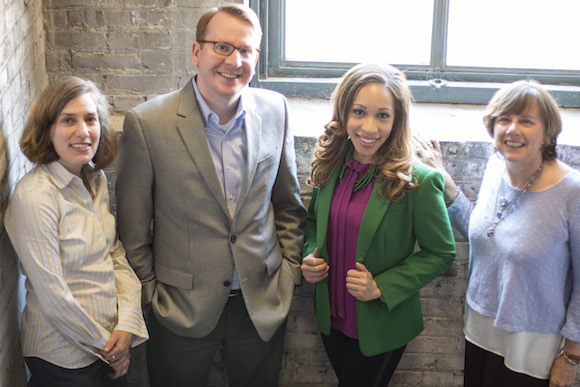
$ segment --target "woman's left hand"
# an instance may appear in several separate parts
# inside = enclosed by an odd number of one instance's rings
[[[379,298],[381,294],[380,290],[374,280],[372,275],[363,264],[356,262],[356,269],[352,269],[347,272],[346,281],[346,285],[347,291],[359,301],[370,301]]]
[[[577,371],[577,367],[571,364],[562,356],[555,359],[550,372],[550,387],[572,387],[574,384]]]
[[[131,333],[120,330],[114,330],[105,346],[100,352],[103,357],[108,360],[111,366],[116,369],[120,368],[122,374],[126,373],[128,368],[128,362],[124,362],[125,359],[129,360],[129,350],[133,335]],[[125,367],[115,367],[117,362],[127,363]]]

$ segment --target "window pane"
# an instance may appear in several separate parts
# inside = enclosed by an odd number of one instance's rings
[[[285,58],[290,61],[345,62],[349,63],[372,62],[398,64],[429,65],[430,58],[433,11],[433,0],[286,0]]]
[[[580,70],[580,51],[578,47],[578,17],[580,13],[580,0],[528,0],[524,1],[504,0],[450,0],[447,57],[447,64],[451,66],[500,67],[506,68],[576,70]]]

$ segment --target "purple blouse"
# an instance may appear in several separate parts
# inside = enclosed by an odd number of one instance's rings
[[[331,327],[354,339],[358,339],[356,319],[356,298],[349,294],[346,288],[346,275],[348,270],[355,268],[357,244],[360,226],[366,206],[376,181],[374,177],[367,186],[353,193],[353,189],[356,181],[364,176],[371,164],[361,164],[350,157],[346,164],[347,170],[341,182],[337,183],[330,208],[327,242],[330,268],[329,285],[331,316]]]

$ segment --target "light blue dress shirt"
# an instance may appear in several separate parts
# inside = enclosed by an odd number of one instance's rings
[[[205,125],[206,136],[217,175],[223,189],[230,216],[233,220],[242,187],[247,165],[246,155],[247,151],[247,138],[244,123],[245,112],[241,96],[233,119],[223,125],[219,125],[219,117],[210,108],[201,94],[194,78],[192,81],[197,100],[199,104]],[[232,289],[239,289],[240,285],[235,267],[232,282]]]

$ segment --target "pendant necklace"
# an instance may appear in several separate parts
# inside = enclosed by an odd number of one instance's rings
[[[487,231],[488,238],[490,238],[495,234],[495,230],[496,226],[500,223],[516,204],[524,193],[525,193],[534,182],[540,174],[543,168],[543,160],[538,169],[530,178],[527,182],[523,189],[519,191],[511,204],[503,194],[503,185],[507,183],[503,183],[503,177],[501,177],[500,184],[500,190],[498,190],[498,199],[496,203],[496,213],[494,218],[490,227]]]

